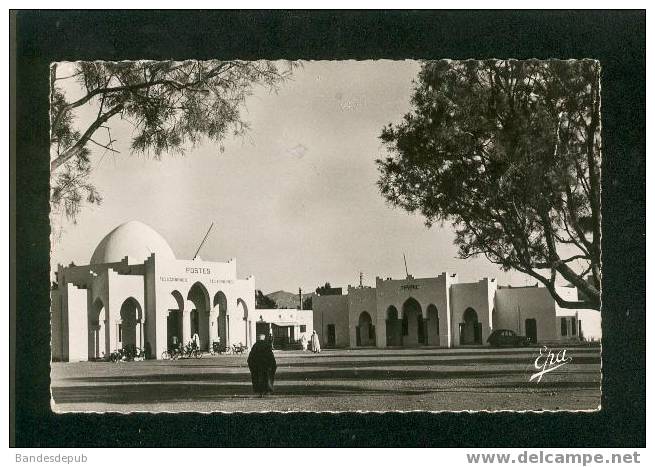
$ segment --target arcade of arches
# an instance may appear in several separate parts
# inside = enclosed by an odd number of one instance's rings
[[[439,323],[438,310],[434,304],[429,304],[424,313],[420,304],[414,298],[409,298],[404,303],[402,307],[402,315],[400,315],[396,307],[392,305],[387,308],[386,317],[386,334],[387,346],[406,346],[410,347],[423,346],[440,346],[439,331]]]
[[[207,351],[213,343],[218,343],[222,346],[230,345],[230,343],[242,343],[248,346],[252,345],[252,323],[248,319],[248,306],[242,298],[237,299],[234,307],[237,318],[242,319],[246,324],[243,335],[230,337],[230,315],[226,296],[222,291],[218,291],[211,301],[212,306],[210,307],[209,295],[203,284],[196,282],[189,291],[186,302],[178,290],[171,292],[173,308],[168,310],[167,323],[167,344],[170,349],[174,342],[189,342],[195,333],[199,334],[200,350]]]

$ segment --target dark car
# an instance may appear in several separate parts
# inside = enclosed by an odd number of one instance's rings
[[[496,347],[523,347],[529,345],[529,341],[527,337],[518,335],[513,330],[503,329],[497,329],[492,332],[487,341],[491,346]]]

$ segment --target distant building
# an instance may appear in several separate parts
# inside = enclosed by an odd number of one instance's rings
[[[443,274],[432,278],[415,278],[411,276],[400,280],[376,278],[376,287],[348,287],[347,295],[319,295],[313,299],[314,324],[324,347],[398,347],[433,346],[450,347],[484,345],[493,329],[509,329],[526,336],[534,342],[566,342],[583,340],[600,340],[600,312],[593,310],[565,310],[559,308],[547,289],[540,287],[498,287],[494,278],[485,278],[475,283],[459,283],[456,274]],[[560,292],[570,300],[577,300],[577,289],[563,287]]]
[[[299,342],[304,335],[308,342],[314,329],[313,324],[313,315],[312,310],[286,309],[256,309],[252,316],[255,323],[256,335],[272,336],[275,349],[288,349],[299,348]]]

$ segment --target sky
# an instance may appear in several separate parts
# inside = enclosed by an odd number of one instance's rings
[[[501,284],[525,285],[537,282],[517,272],[504,272],[483,257],[465,260],[458,259],[451,224],[426,228],[422,217],[387,205],[376,184],[379,176],[375,160],[387,155],[379,137],[383,125],[399,121],[410,109],[412,82],[421,66],[415,61],[332,61],[307,62],[275,93],[258,86],[246,101],[243,116],[252,126],[245,137],[227,138],[222,154],[215,143],[204,143],[188,150],[185,155],[165,155],[159,161],[129,152],[131,126],[114,118],[110,123],[118,155],[92,145],[93,181],[105,200],[100,206],[85,205],[75,224],[63,220],[63,233],[52,244],[51,264],[87,264],[97,244],[113,227],[130,220],[138,220],[151,226],[166,239],[179,259],[191,259],[211,223],[215,224],[199,255],[209,262],[236,258],[238,277],[255,276],[257,288],[267,293],[279,290],[311,291],[328,281],[334,286],[357,285],[362,271],[364,285],[375,285],[375,277],[405,277],[404,253],[409,273],[416,277],[433,277],[445,271],[458,273],[461,281],[475,281],[485,277],[496,277]],[[93,104],[82,107],[77,117],[81,127],[94,116]],[[64,89],[73,97],[81,91],[71,84]],[[59,65],[57,74],[64,77],[71,65]]]

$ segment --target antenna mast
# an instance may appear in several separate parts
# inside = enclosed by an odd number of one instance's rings
[[[195,260],[197,257],[199,253],[199,252],[207,238],[212,228],[213,228],[214,222],[212,222],[208,230],[195,253],[192,260]]]
[[[407,266],[405,254],[404,252],[403,255],[404,262],[406,273],[406,277],[409,277]]]

